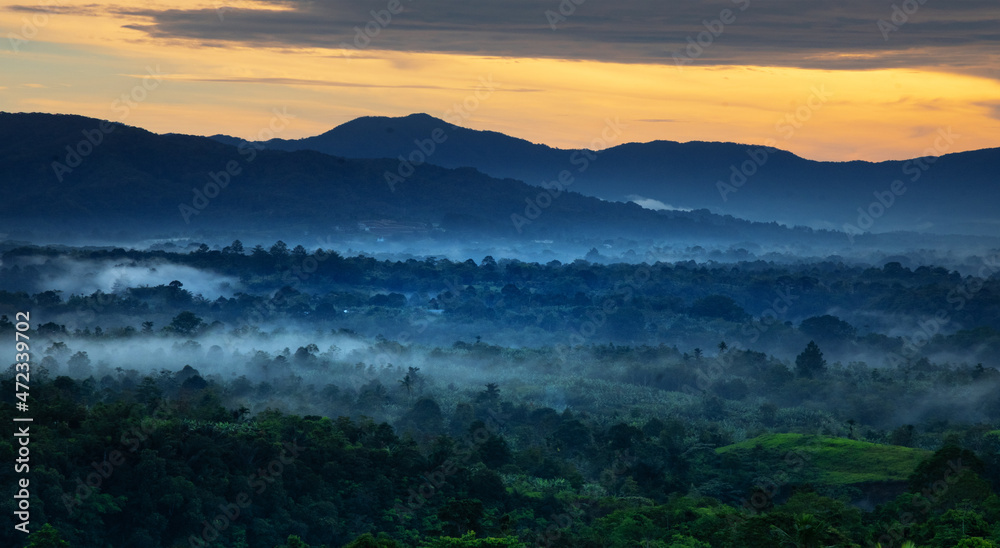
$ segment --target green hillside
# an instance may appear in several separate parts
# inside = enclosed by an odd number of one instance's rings
[[[873,482],[905,481],[921,461],[930,456],[930,451],[898,446],[877,444],[835,437],[784,433],[786,434],[768,434],[716,449],[716,453],[723,454],[734,451],[748,451],[759,447],[765,451],[784,454],[795,450],[806,461],[806,465],[798,472],[796,481],[830,485],[846,485]]]

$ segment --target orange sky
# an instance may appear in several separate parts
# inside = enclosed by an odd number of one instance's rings
[[[433,51],[413,52],[376,49],[378,42],[360,51],[329,47],[295,47],[212,42],[193,38],[155,36],[136,26],[147,24],[150,17],[130,11],[174,7],[214,9],[220,2],[118,3],[106,5],[57,2],[75,9],[42,12],[0,7],[0,111],[70,113],[122,121],[154,131],[209,135],[220,132],[253,140],[269,124],[273,109],[284,109],[296,117],[280,137],[293,139],[317,134],[361,115],[399,116],[421,111],[477,129],[489,129],[562,148],[588,146],[612,117],[625,124],[624,141],[691,140],[772,143],[807,158],[825,160],[880,160],[922,156],[938,129],[949,127],[961,137],[954,151],[1000,146],[1000,80],[920,66],[832,69],[692,63],[681,70],[672,63],[601,61]],[[219,13],[219,25],[249,9],[283,10],[287,7],[238,1]],[[491,82],[496,91],[486,94],[483,81]],[[158,82],[146,75],[157,72]]]

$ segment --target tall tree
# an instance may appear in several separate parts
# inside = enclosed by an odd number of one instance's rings
[[[796,357],[796,371],[799,377],[806,378],[814,378],[823,374],[826,367],[826,362],[820,349],[814,341],[810,341],[807,345],[803,352]]]

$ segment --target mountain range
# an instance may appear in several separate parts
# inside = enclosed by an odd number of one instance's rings
[[[932,162],[917,183],[893,186],[893,170],[905,170],[905,162],[831,164],[807,161],[786,152],[768,149],[757,174],[733,189],[724,203],[710,177],[724,165],[761,152],[737,144],[660,142],[622,145],[600,151],[554,149],[496,133],[467,130],[421,114],[398,119],[364,118],[307,140],[250,143],[223,136],[208,137],[154,133],[124,124],[80,116],[31,113],[0,113],[0,175],[5,199],[0,200],[0,232],[15,234],[28,230],[68,233],[113,229],[135,235],[171,234],[188,236],[209,231],[367,234],[390,237],[448,237],[485,236],[523,241],[624,238],[664,243],[796,246],[837,253],[857,242],[877,248],[889,241],[909,247],[943,239],[911,233],[875,237],[832,230],[782,226],[774,220],[802,216],[846,203],[886,203],[869,228],[874,231],[925,213],[941,217],[933,226],[972,226],[985,236],[996,213],[991,200],[997,184],[985,174],[995,163],[996,149],[948,155]],[[712,211],[712,192],[717,204],[761,203],[756,222]],[[824,169],[846,174],[837,188],[823,186],[833,178]],[[782,172],[814,174],[787,178],[785,187],[773,182]],[[662,208],[634,196],[658,200],[685,208]],[[957,178],[950,184],[935,182],[949,173]],[[619,176],[611,176],[615,165],[622,166]],[[682,198],[707,192],[708,198]],[[551,176],[527,176],[531,171]]]
[[[847,244],[842,234],[789,229],[774,223],[753,223],[704,211],[651,211],[633,203],[605,201],[556,186],[544,189],[511,179],[493,178],[474,168],[447,168],[424,163],[411,167],[393,158],[351,159],[309,150],[287,152],[229,140],[177,134],[156,134],[140,128],[76,115],[0,113],[0,175],[6,197],[0,201],[0,228],[11,233],[28,227],[52,231],[118,230],[130,232],[190,234],[206,230],[312,233],[363,233],[430,236],[472,234],[515,239],[546,238],[613,237],[741,241],[787,239],[792,233]]]
[[[893,230],[996,236],[1000,212],[993,204],[1000,193],[1000,148],[948,154],[960,143],[961,135],[946,127],[927,134],[927,148],[909,160],[874,162],[824,162],[805,159],[780,149],[734,143],[661,141],[619,144],[598,151],[559,149],[494,132],[463,128],[423,113],[400,117],[360,117],[317,136],[294,140],[273,139],[259,144],[269,149],[291,151],[311,150],[346,158],[420,158],[436,131],[440,141],[425,161],[448,168],[472,167],[493,177],[514,179],[537,185],[557,180],[564,170],[573,173],[572,191],[612,201],[635,201],[650,207],[673,209],[703,209],[752,220],[839,230],[883,232]],[[232,137],[217,134],[213,139],[230,144],[242,142]],[[621,124],[609,120],[609,128]]]

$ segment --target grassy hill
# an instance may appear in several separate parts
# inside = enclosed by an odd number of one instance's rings
[[[734,452],[750,451],[758,448],[769,453],[785,454],[793,451],[799,454],[807,462],[798,475],[796,482],[839,486],[875,482],[886,482],[905,481],[921,461],[930,456],[933,452],[899,446],[885,445],[827,436],[780,433],[765,435],[716,449],[719,454]]]

